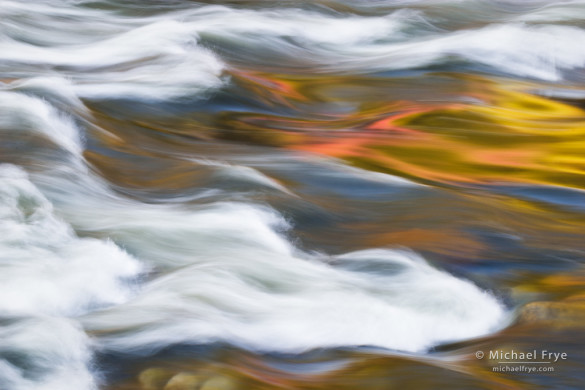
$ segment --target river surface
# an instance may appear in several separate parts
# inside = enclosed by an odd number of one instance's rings
[[[65,0],[0,0],[0,390],[389,389],[579,389],[585,384],[585,1],[317,0],[313,1]],[[537,354],[526,366],[540,371],[497,371],[518,365],[518,356],[493,355],[494,351]],[[542,351],[567,354],[553,362]]]

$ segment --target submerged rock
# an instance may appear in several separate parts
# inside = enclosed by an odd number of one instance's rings
[[[138,377],[138,380],[143,390],[162,390],[165,386],[171,377],[173,377],[173,372],[163,368],[150,368],[141,372]]]
[[[573,301],[568,300],[559,302],[532,302],[524,306],[520,311],[518,315],[518,323],[550,323],[551,325],[563,327],[578,327],[585,326],[585,302],[581,301]]]
[[[230,378],[226,377],[217,376],[210,379],[204,383],[200,390],[237,390],[239,387],[235,381]]]
[[[208,377],[204,377],[206,376],[185,372],[181,372],[170,379],[164,388],[164,390],[198,390]]]

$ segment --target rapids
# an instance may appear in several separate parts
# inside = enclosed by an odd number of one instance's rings
[[[521,295],[511,289],[542,276],[542,268],[559,272],[578,267],[582,255],[583,195],[583,87],[585,66],[584,2],[506,1],[287,1],[270,4],[258,1],[197,2],[193,1],[39,0],[30,1],[0,0],[0,390],[89,390],[117,385],[106,357],[141,360],[178,347],[226,346],[261,356],[298,356],[320,350],[371,351],[375,354],[430,359],[442,345],[489,337],[514,323],[514,308],[547,292]]]

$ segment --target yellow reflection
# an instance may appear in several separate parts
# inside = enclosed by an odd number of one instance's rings
[[[285,101],[289,108],[299,104],[310,104],[328,107],[348,101],[352,88],[360,98],[352,97],[355,109],[342,112],[328,112],[326,107],[311,117],[283,117],[253,114],[230,115],[226,127],[244,129],[239,135],[253,142],[264,143],[333,156],[344,159],[363,168],[391,173],[426,183],[453,185],[504,182],[549,184],[585,188],[583,177],[585,162],[585,112],[575,106],[529,93],[532,86],[485,79],[477,76],[448,76],[460,82],[457,102],[421,102],[416,100],[394,99],[382,100],[373,80],[365,80],[361,84],[350,78],[330,78],[322,77],[317,80],[278,79],[279,75],[246,75],[245,82],[262,85],[266,99]],[[370,99],[366,98],[368,87],[374,97]]]

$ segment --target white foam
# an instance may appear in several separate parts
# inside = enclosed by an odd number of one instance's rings
[[[9,325],[5,320],[0,329],[0,384],[3,389],[16,390],[92,390],[97,389],[97,384],[89,368],[91,360],[91,354],[88,337],[76,322],[62,318],[40,317],[13,320]],[[9,358],[19,355],[20,359],[13,361]]]
[[[55,109],[55,108],[42,99],[15,92],[0,91],[0,132],[12,131],[21,132],[31,132],[44,135],[50,139],[55,143],[75,156],[80,156],[83,149],[83,145],[80,134],[73,122],[71,118]]]
[[[192,13],[189,20],[200,34],[210,34],[248,46],[266,49],[286,58],[295,58],[319,66],[323,71],[344,72],[356,72],[406,69],[439,64],[449,60],[454,56],[472,63],[490,66],[495,70],[517,75],[546,80],[561,80],[561,71],[585,67],[585,52],[579,43],[585,39],[585,30],[569,26],[533,26],[520,23],[496,24],[477,29],[463,30],[449,33],[438,30],[421,13],[400,11],[384,17],[329,16],[296,10],[261,11],[235,10],[216,6],[213,9],[203,8]],[[410,27],[418,23],[420,31],[416,34],[408,32]],[[427,23],[426,31],[421,25]]]
[[[70,54],[68,64],[72,64],[80,58],[87,62],[86,66],[97,63],[101,66],[108,66],[108,62],[114,61],[121,65],[131,62],[137,64],[130,67],[121,66],[122,69],[106,70],[95,80],[95,76],[79,75],[77,91],[82,96],[88,98],[102,98],[121,97],[134,99],[147,98],[154,100],[165,100],[181,97],[194,97],[199,93],[209,89],[219,87],[222,83],[220,76],[224,65],[210,52],[197,46],[197,36],[187,25],[174,21],[161,21],[131,31],[123,35],[90,46],[81,50],[73,50]]]
[[[585,65],[585,50],[575,43],[585,40],[585,30],[579,28],[566,26],[529,26],[521,24],[495,25],[480,30],[459,35],[455,35],[440,43],[444,45],[441,55],[455,54],[470,61],[491,66],[494,70],[502,70],[511,74],[552,81],[562,80],[562,70],[582,69]]]
[[[23,170],[15,166],[2,164],[0,168],[0,297],[0,316],[5,319],[0,324],[0,382],[4,388],[14,390],[76,390],[97,388],[89,367],[91,355],[87,336],[76,321],[66,319],[62,316],[77,316],[91,310],[125,302],[131,295],[130,278],[135,278],[142,268],[138,262],[109,241],[77,237],[71,228],[54,214],[53,206],[31,182]],[[9,356],[23,356],[23,361],[14,363]]]
[[[271,44],[271,39],[278,38],[289,38],[297,42],[302,47],[305,43],[307,49],[319,49],[315,44],[328,45],[345,45],[349,47],[366,44],[382,39],[391,39],[395,40],[406,37],[402,30],[410,20],[416,20],[420,14],[410,10],[402,10],[393,15],[377,17],[366,17],[350,16],[338,17],[314,12],[295,9],[255,10],[237,9],[221,6],[209,6],[182,12],[186,21],[197,31],[201,33],[216,34],[230,39],[235,42],[242,41],[252,44],[251,40],[261,38],[260,43],[264,45],[268,43],[270,48],[276,48]],[[291,46],[284,44],[281,50],[288,50]],[[364,23],[369,27],[364,29]]]
[[[370,345],[411,352],[424,350],[435,344],[483,335],[500,327],[506,315],[502,305],[489,294],[480,290],[472,284],[435,269],[414,253],[389,250],[374,250],[352,253],[333,259],[345,263],[335,267],[307,258],[300,258],[262,250],[250,246],[245,250],[238,248],[237,257],[228,240],[221,248],[216,248],[212,261],[181,269],[146,286],[142,294],[131,302],[84,318],[84,324],[91,329],[113,332],[111,336],[101,340],[105,347],[117,350],[151,351],[176,343],[195,343],[223,341],[258,350],[299,352],[314,348],[328,347]],[[132,333],[123,331],[117,335],[119,329],[133,329]]]
[[[382,16],[362,16],[320,13],[299,9],[247,10],[212,5],[186,8],[145,17],[127,18],[113,12],[77,8],[64,2],[31,5],[37,12],[35,18],[29,19],[30,7],[13,1],[2,1],[1,15],[6,22],[0,32],[0,61],[0,70],[18,70],[18,78],[46,76],[67,78],[78,96],[88,99],[122,98],[157,102],[199,97],[224,85],[228,79],[223,76],[226,66],[218,55],[200,45],[201,37],[219,46],[233,45],[245,60],[257,60],[249,54],[258,52],[270,59],[268,65],[282,66],[303,65],[320,72],[349,73],[407,69],[440,64],[455,59],[490,67],[493,71],[550,81],[563,80],[563,71],[585,68],[585,53],[580,44],[585,38],[585,30],[574,26],[532,25],[522,23],[554,12],[570,12],[571,7],[547,8],[515,18],[508,24],[491,24],[481,28],[448,32],[436,27],[432,18],[421,11],[404,9]]]
[[[38,77],[38,69],[43,68],[47,69],[45,76],[54,76],[60,74],[72,80],[74,90],[80,97],[93,99],[119,98],[156,101],[162,101],[183,98],[193,98],[210,89],[219,87],[224,83],[220,76],[225,65],[213,54],[197,45],[197,33],[190,27],[176,20],[144,20],[141,25],[111,15],[110,23],[99,27],[101,34],[105,39],[96,41],[93,36],[86,36],[85,41],[67,45],[60,41],[45,45],[35,45],[5,36],[0,41],[0,59],[13,67],[20,67],[25,74],[32,66],[35,71],[29,71],[31,77]],[[101,20],[105,24],[106,15],[102,15]],[[80,30],[85,28],[85,24],[78,26]],[[111,35],[111,30],[116,31],[117,35]],[[53,38],[60,38],[59,33]]]
[[[6,85],[3,89],[9,91],[19,92],[26,95],[38,97],[60,105],[70,111],[76,111],[79,113],[87,114],[87,109],[79,98],[75,91],[74,85],[71,81],[59,76],[48,76],[44,77],[35,77],[14,81]]]
[[[41,313],[53,315],[77,315],[95,307],[120,303],[128,298],[129,291],[121,279],[134,277],[141,271],[139,263],[109,241],[77,237],[70,227],[54,215],[52,205],[29,180],[24,172],[15,166],[0,165],[0,270],[0,296],[4,297],[0,303],[0,315],[35,315]]]

